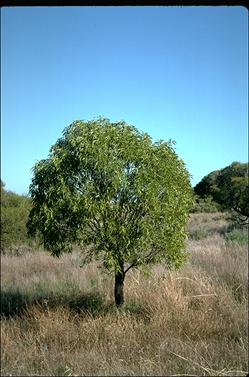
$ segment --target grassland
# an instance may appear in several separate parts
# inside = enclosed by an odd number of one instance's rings
[[[147,277],[137,270],[129,271],[125,285],[125,296],[126,304],[119,311],[113,304],[113,278],[102,271],[96,263],[80,268],[80,252],[75,250],[71,255],[64,255],[58,260],[41,250],[36,252],[22,250],[2,255],[1,340],[1,372],[3,376],[26,375],[68,376],[101,375],[171,376],[181,375],[242,376],[248,373],[248,298],[247,287],[248,279],[247,232],[240,229],[233,229],[224,214],[214,214],[193,214],[189,222],[189,237],[187,247],[190,254],[188,263],[179,271],[166,271],[162,265],[153,267],[151,275]]]

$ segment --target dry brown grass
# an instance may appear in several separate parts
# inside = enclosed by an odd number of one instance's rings
[[[189,233],[189,238],[197,240],[209,235],[218,234],[223,234],[227,231],[231,224],[229,224],[228,219],[229,215],[226,213],[221,213],[218,212],[214,213],[197,213],[191,214],[188,224],[187,229]]]
[[[228,244],[218,232],[199,240],[188,240],[188,249],[191,255],[188,263],[179,271],[165,271],[162,266],[154,267],[150,276],[146,277],[138,271],[130,271],[125,282],[125,292],[126,304],[120,311],[113,306],[113,278],[105,274],[93,263],[83,268],[79,268],[79,255],[75,253],[56,259],[43,252],[26,254],[18,257],[6,255],[2,257],[2,291],[3,295],[2,314],[2,375],[49,375],[53,376],[114,375],[218,375],[223,376],[246,375],[248,370],[247,351],[247,278],[247,247],[235,244]],[[210,216],[210,228],[216,220]],[[196,225],[192,217],[192,227]]]

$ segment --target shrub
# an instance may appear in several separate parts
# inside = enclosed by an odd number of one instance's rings
[[[194,198],[194,203],[191,208],[190,211],[190,213],[212,213],[220,211],[220,209],[221,209],[219,204],[213,200],[211,196],[209,196],[202,198],[196,195]]]
[[[225,235],[225,240],[229,243],[235,243],[241,245],[241,246],[248,245],[248,229],[244,228],[245,229],[234,229]]]
[[[4,189],[4,185],[1,181],[1,251],[5,251],[10,248],[18,246],[28,242],[26,223],[28,219],[28,215],[31,207],[31,203],[30,198],[23,195],[19,195],[15,193]]]

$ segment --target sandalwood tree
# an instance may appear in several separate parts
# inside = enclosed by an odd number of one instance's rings
[[[184,248],[186,236],[185,229],[192,192],[188,172],[183,161],[177,155],[171,142],[160,141],[154,142],[148,134],[139,132],[136,128],[121,121],[113,123],[106,119],[100,118],[92,121],[75,121],[63,131],[63,135],[52,147],[47,159],[39,161],[33,168],[33,178],[29,189],[33,204],[28,223],[28,230],[30,235],[40,234],[45,248],[51,251],[52,255],[58,256],[64,251],[70,251],[75,244],[80,246],[88,259],[94,258],[102,261],[104,267],[113,272],[115,279],[115,305],[121,305],[124,300],[123,288],[125,275],[133,267],[143,267],[164,260],[169,267],[179,267],[187,257]]]

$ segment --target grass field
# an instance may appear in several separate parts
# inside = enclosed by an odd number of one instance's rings
[[[233,229],[223,213],[213,214],[192,214],[188,225],[189,233],[187,248],[190,254],[187,264],[179,271],[167,271],[161,266],[155,266],[148,278],[136,270],[128,272],[125,284],[125,306],[118,311],[113,304],[113,277],[103,272],[95,262],[80,269],[80,253],[75,251],[70,255],[64,255],[59,259],[54,258],[42,250],[36,252],[22,251],[3,255],[1,259],[2,281],[1,304],[1,372],[2,376],[27,375],[67,376],[102,375],[171,376],[175,375],[238,376],[246,375],[248,371],[248,289],[247,232],[240,229]]]

